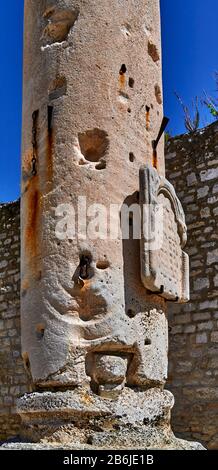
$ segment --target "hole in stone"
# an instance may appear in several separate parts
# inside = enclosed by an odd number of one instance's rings
[[[43,324],[38,324],[36,327],[36,335],[37,339],[41,340],[42,338],[43,340],[45,329],[45,325]]]
[[[79,273],[79,278],[83,280],[89,279],[93,274],[93,268],[91,268],[92,258],[91,252],[85,251],[84,252],[80,254]]]
[[[119,431],[121,428],[121,426],[117,424],[113,424],[113,427],[114,429]]]
[[[124,64],[123,63],[120,69],[120,73],[119,71],[120,75],[121,75],[125,74],[127,71],[126,65]]]
[[[52,100],[57,99],[62,96],[67,94],[67,82],[65,77],[63,76],[59,76],[61,77],[57,77],[52,83],[49,90],[49,100]]]
[[[157,62],[160,58],[159,52],[157,46],[151,42],[149,40],[148,45],[148,53],[151,57],[154,62]]]
[[[24,364],[25,369],[29,372],[30,370],[30,362],[29,357],[27,352],[24,352],[22,355],[22,357]]]
[[[127,110],[128,113],[131,113],[131,109],[129,107]]]
[[[136,312],[132,309],[128,309],[127,312],[127,316],[130,318],[134,318],[136,314]]]
[[[134,80],[131,76],[129,79],[129,86],[130,88],[134,88]]]
[[[107,260],[99,260],[96,264],[97,269],[104,270],[109,268],[110,264]]]
[[[146,129],[148,132],[150,125],[150,107],[148,106],[146,106]]]
[[[92,446],[93,444],[93,437],[91,436],[90,435],[87,439],[87,444]]]
[[[121,93],[119,93],[121,97],[126,99],[127,101],[129,99],[129,95],[126,93],[122,91],[119,92]]]
[[[86,160],[90,162],[97,162],[106,156],[109,146],[109,142],[108,135],[105,131],[98,129],[92,129],[94,130],[89,130],[83,133],[79,133],[78,136],[79,143],[81,152]]]
[[[157,83],[155,86],[155,96],[158,104],[161,105],[162,103],[162,95],[160,86]]]
[[[95,167],[96,170],[102,170],[106,168],[106,162],[107,161],[103,160],[99,162]]]
[[[147,418],[145,418],[144,417],[143,422],[144,425],[148,425],[150,422],[151,421]]]
[[[68,9],[59,9],[53,6],[47,8],[43,15],[43,18],[48,21],[47,25],[44,29],[42,34],[41,39],[44,45],[46,45],[58,42],[62,42],[67,39],[71,29],[78,18],[79,14],[79,9],[72,10]]]
[[[151,345],[151,340],[146,338],[144,342],[144,344],[145,346],[150,345]]]
[[[48,133],[51,133],[52,129],[53,112],[53,106],[48,106]]]
[[[129,155],[129,160],[130,162],[134,162],[135,161],[135,157],[133,152],[130,152]]]

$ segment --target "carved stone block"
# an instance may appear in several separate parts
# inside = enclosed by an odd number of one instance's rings
[[[158,174],[157,170],[148,165],[140,169],[140,201],[142,217],[141,258],[141,275],[142,281],[147,290],[158,293],[166,299],[176,301],[180,303],[189,301],[189,257],[183,250],[187,240],[187,228],[185,222],[184,211],[172,185],[163,177]]]

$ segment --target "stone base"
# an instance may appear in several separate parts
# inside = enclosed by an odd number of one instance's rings
[[[21,439],[26,442],[5,444],[0,449],[63,449],[92,450],[127,449],[131,450],[140,449],[170,449],[203,450],[201,444],[188,442],[175,438],[170,428],[170,412],[174,402],[173,395],[168,391],[163,391],[159,389],[150,389],[146,391],[137,391],[126,387],[120,396],[115,400],[100,397],[89,390],[79,388],[72,391],[53,393],[49,392],[28,394],[19,399],[18,406],[18,411],[22,419]]]
[[[126,441],[126,445],[115,444],[112,439],[111,445],[103,446],[105,447],[100,446],[83,444],[77,445],[73,442],[66,443],[62,444],[54,443],[27,443],[23,442],[9,443],[4,443],[0,448],[0,450],[62,450],[71,451],[75,450],[77,451],[88,450],[92,451],[109,450],[126,450],[130,451],[151,450],[206,450],[200,443],[187,441],[176,438],[173,434],[166,436],[162,436],[157,432],[156,434],[151,432],[149,436],[144,435],[142,440],[138,439],[139,435],[137,437],[138,446],[132,446],[131,437],[133,435],[126,430],[126,436],[122,434]]]

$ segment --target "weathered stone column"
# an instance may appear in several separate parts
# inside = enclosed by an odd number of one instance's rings
[[[31,379],[33,393],[23,396],[18,405],[23,423],[23,434],[34,441],[72,443],[76,446],[165,448],[185,445],[174,438],[170,429],[170,410],[173,405],[173,396],[163,389],[167,374],[168,331],[166,313],[166,298],[184,301],[185,283],[181,273],[187,270],[182,250],[185,228],[182,209],[164,177],[163,138],[154,153],[152,143],[157,137],[162,120],[162,97],[159,1],[89,0],[27,0],[25,5],[24,87],[23,96],[22,244],[22,342],[23,358]],[[82,214],[86,198],[88,223],[94,218],[93,204],[102,204],[109,218],[112,203],[122,209],[123,205],[157,204],[159,195],[168,217],[170,225],[163,234],[169,239],[165,250],[160,253],[159,264],[167,265],[172,235],[175,251],[176,270],[171,273],[171,265],[158,272],[158,257],[148,260],[145,240],[112,236],[106,226],[107,240],[102,232],[95,240],[86,229]],[[73,214],[72,206],[77,220],[76,235],[68,227]],[[58,237],[64,216],[68,231]],[[171,289],[170,282],[178,273],[178,278]],[[139,169],[146,164],[141,173],[139,188]],[[111,227],[115,228],[115,222],[111,216]],[[161,277],[167,278],[165,287]],[[131,232],[132,220],[130,216],[129,223]]]

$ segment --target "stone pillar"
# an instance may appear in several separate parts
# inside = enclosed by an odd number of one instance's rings
[[[176,297],[174,291],[166,295],[161,281],[151,285],[150,281],[157,267],[149,274],[146,270],[145,245],[137,239],[120,236],[116,237],[116,221],[110,207],[114,204],[120,209],[145,202],[143,195],[147,192],[144,175],[139,189],[139,170],[142,165],[147,165],[144,172],[156,181],[157,199],[161,184],[166,189],[161,197],[167,199],[167,191],[164,176],[163,137],[155,152],[155,170],[152,143],[157,137],[163,116],[162,99],[159,1],[89,0],[27,0],[25,4],[24,84],[23,97],[22,237],[22,283],[21,290],[22,342],[23,358],[32,383],[32,393],[21,398],[18,407],[23,423],[23,434],[35,442],[73,442],[74,446],[117,447],[152,447],[163,448],[179,445],[171,433],[169,414],[173,404],[173,396],[163,389],[167,375],[168,328],[166,314],[166,298]],[[100,234],[93,239],[92,232],[96,210],[105,212],[106,233],[101,226]],[[179,214],[177,218],[171,217],[179,248]],[[87,208],[88,230],[82,217]],[[131,233],[133,224],[130,210],[129,223]],[[76,221],[75,234],[72,221],[74,213]],[[168,212],[172,211],[170,202]]]

